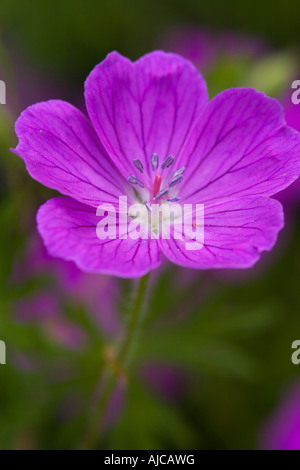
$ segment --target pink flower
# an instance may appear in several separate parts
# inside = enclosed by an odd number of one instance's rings
[[[300,170],[300,135],[286,125],[281,107],[277,101],[251,89],[242,88],[225,90],[209,102],[204,79],[192,64],[179,56],[158,51],[149,54],[133,63],[115,52],[111,54],[91,72],[85,83],[85,97],[89,119],[67,102],[51,101],[34,105],[22,113],[16,124],[19,143],[14,152],[23,159],[31,176],[43,184],[59,191],[67,197],[55,197],[40,208],[37,219],[39,231],[50,253],[54,256],[74,261],[83,271],[109,273],[125,277],[138,277],[159,266],[163,255],[176,264],[196,269],[217,268],[246,268],[252,266],[259,258],[262,251],[271,249],[283,224],[282,208],[279,202],[269,197],[291,184],[298,177]],[[96,234],[97,223],[96,208],[105,202],[117,208],[119,197],[125,195],[131,204],[142,200],[149,209],[154,200],[158,204],[205,204],[204,245],[201,250],[189,251],[185,248],[190,237],[163,239],[99,239]]]

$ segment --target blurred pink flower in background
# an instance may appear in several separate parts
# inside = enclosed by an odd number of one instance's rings
[[[214,38],[211,31],[205,28],[194,28],[188,27],[186,28],[176,29],[175,31],[171,31],[162,38],[161,41],[160,47],[167,51],[175,52],[191,60],[201,71],[206,70],[209,66],[213,64],[218,53],[218,48],[217,43]]]
[[[165,363],[156,361],[154,362],[147,361],[143,366],[141,372],[141,376],[147,385],[157,394],[170,401],[178,401],[184,392],[186,381],[185,375],[181,369],[173,364]]]
[[[198,69],[205,72],[214,67],[221,58],[225,57],[235,59],[240,57],[247,58],[257,58],[269,52],[271,48],[263,39],[252,36],[240,35],[231,31],[216,32],[204,27],[194,27],[188,26],[176,29],[169,32],[162,37],[160,41],[160,46],[167,51],[175,52],[185,57],[193,62]]]
[[[289,388],[284,395],[277,408],[265,424],[261,433],[260,440],[260,448],[267,450],[300,450],[300,381],[298,380],[294,385]]]
[[[85,273],[78,269],[74,263],[55,259],[48,254],[39,237],[36,235],[31,238],[24,262],[17,266],[14,275],[15,282],[21,283],[25,272],[26,279],[44,276],[50,276],[49,284],[17,302],[18,318],[22,321],[33,321],[45,325],[48,332],[55,339],[69,347],[75,348],[83,347],[85,338],[84,331],[65,318],[63,313],[64,303],[68,300],[83,305],[89,312],[104,336],[109,337],[117,335],[121,328],[121,322],[118,317],[117,311],[118,291],[118,279],[108,276]]]

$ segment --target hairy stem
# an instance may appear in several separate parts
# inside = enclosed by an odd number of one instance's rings
[[[101,377],[101,392],[97,399],[97,403],[88,425],[87,430],[82,447],[84,449],[94,449],[100,437],[103,426],[104,417],[112,395],[121,377],[127,376],[127,372],[134,352],[134,348],[142,320],[145,304],[148,283],[150,275],[148,274],[141,278],[132,302],[129,312],[128,324],[118,348],[115,353],[109,352],[110,360],[106,361],[106,366],[102,372]]]

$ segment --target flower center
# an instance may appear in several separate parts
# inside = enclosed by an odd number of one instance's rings
[[[177,195],[179,183],[183,180],[185,167],[181,167],[175,171],[171,172],[171,166],[173,166],[175,159],[169,155],[159,167],[159,156],[154,152],[151,157],[151,163],[152,175],[148,176],[144,173],[144,168],[140,159],[134,159],[133,164],[142,176],[130,175],[127,181],[134,187],[136,195],[139,201],[143,203],[149,211],[152,211],[152,204],[170,203],[179,201],[180,199]]]

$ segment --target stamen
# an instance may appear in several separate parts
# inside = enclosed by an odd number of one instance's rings
[[[145,187],[143,183],[142,183],[138,177],[134,176],[130,176],[128,179],[129,183],[133,185],[137,185],[141,187],[142,188],[144,188]]]
[[[152,208],[151,205],[147,202],[144,203],[146,207],[149,212],[152,212]]]
[[[177,202],[182,198],[175,196],[173,198],[171,189],[183,180],[185,168],[184,166],[171,173],[171,176],[168,176],[168,181],[167,186],[163,183],[164,189],[161,189],[162,184],[164,179],[163,175],[163,171],[171,166],[175,160],[173,156],[169,155],[164,161],[161,166],[162,171],[158,170],[159,166],[159,157],[157,153],[153,153],[151,157],[151,169],[155,172],[154,179],[145,177],[143,177],[143,183],[138,176],[132,175],[128,176],[128,181],[131,185],[135,185],[141,188],[146,188],[149,192],[149,199],[144,203],[148,211],[151,212],[152,208],[151,204],[155,201],[163,199],[171,203]],[[142,175],[144,172],[144,166],[142,162],[139,158],[132,160],[135,167]],[[170,196],[168,198],[169,192],[171,192]]]
[[[155,195],[154,200],[155,200],[159,199],[167,195],[169,191],[169,188],[166,188],[158,192],[156,196]]]
[[[140,159],[134,159],[133,162],[135,166],[141,174],[142,172],[143,174],[143,165]]]
[[[169,182],[169,186],[170,188],[180,183],[183,179],[183,175],[176,175],[176,176],[172,178]]]
[[[176,202],[180,200],[180,197],[174,197],[172,198],[167,198],[167,201],[170,202]]]
[[[165,161],[164,161],[162,165],[162,169],[168,168],[169,167],[173,164],[174,160],[174,157],[170,156],[169,155]]]
[[[151,166],[153,171],[156,171],[158,167],[159,163],[159,158],[157,154],[155,153],[153,153],[151,157]]]
[[[185,169],[185,167],[181,167],[172,174],[172,178],[176,176],[184,173]]]

